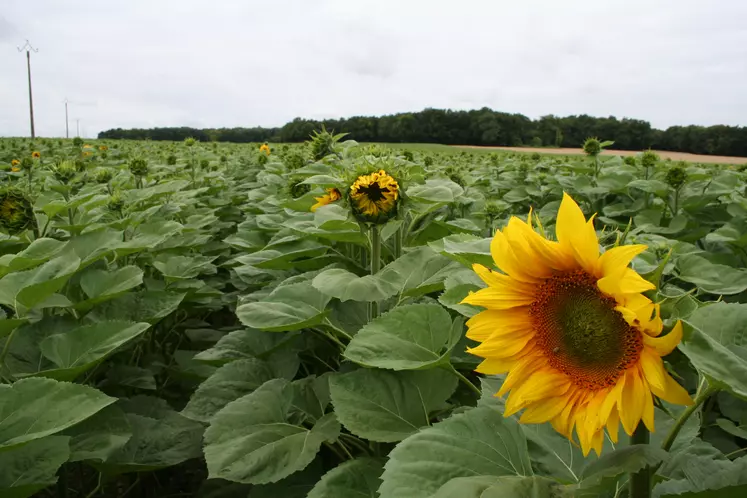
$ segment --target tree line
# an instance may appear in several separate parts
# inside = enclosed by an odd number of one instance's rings
[[[99,138],[121,139],[182,140],[190,136],[199,140],[242,143],[257,142],[299,142],[307,140],[312,132],[324,126],[329,130],[348,133],[348,138],[363,142],[414,143],[435,143],[453,145],[578,147],[590,136],[616,141],[613,148],[625,150],[642,150],[650,148],[662,150],[717,155],[747,156],[747,127],[719,125],[713,126],[673,126],[663,130],[654,129],[649,122],[637,119],[580,115],[561,117],[550,115],[533,120],[521,114],[504,113],[485,108],[479,110],[459,111],[428,108],[423,111],[380,116],[359,116],[338,119],[316,120],[297,118],[279,128],[230,128],[202,129],[192,128],[112,129],[99,133]]]

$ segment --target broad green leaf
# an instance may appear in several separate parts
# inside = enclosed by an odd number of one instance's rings
[[[287,269],[294,268],[296,261],[320,256],[327,252],[329,247],[313,240],[301,239],[286,242],[271,244],[264,249],[254,253],[236,258],[239,262],[263,269]]]
[[[1,339],[10,334],[13,330],[22,325],[28,320],[24,319],[0,319],[0,339]]]
[[[645,467],[658,464],[667,457],[667,452],[658,447],[650,445],[632,445],[603,454],[599,459],[591,462],[584,467],[581,477],[579,496],[597,496],[611,487],[614,491],[617,476],[626,473],[633,473]]]
[[[461,414],[454,415],[405,439],[391,452],[382,477],[383,485],[378,489],[382,498],[430,498],[445,484],[452,479],[460,477],[485,476],[532,476],[532,471],[525,438],[518,422],[511,418],[504,418],[501,413],[491,408],[478,407]]]
[[[118,405],[114,404],[107,407],[85,420],[63,431],[61,435],[70,436],[70,462],[85,460],[104,461],[116,451],[124,446],[133,434],[127,416]]]
[[[324,475],[309,493],[307,498],[341,498],[364,497],[376,498],[378,495],[377,491],[381,483],[379,478],[383,470],[384,461],[381,459],[362,457],[342,463]]]
[[[453,202],[464,193],[463,188],[459,185],[452,181],[447,179],[429,179],[422,185],[416,185],[407,189],[406,194],[408,197],[419,201],[429,202],[448,203]]]
[[[292,331],[310,327],[321,323],[328,312],[325,308],[331,298],[323,294],[313,287],[311,283],[307,281],[294,284],[284,285],[275,289],[265,298],[258,302],[243,304],[237,307],[236,313],[243,324],[253,328],[273,332]]]
[[[69,240],[61,254],[70,256],[74,256],[80,259],[80,266],[85,267],[104,257],[122,244],[122,232],[108,229],[100,229],[81,234]]]
[[[168,254],[161,254],[153,261],[153,266],[169,279],[189,279],[197,277],[200,273],[215,273],[215,266],[210,263],[216,258],[213,256],[203,257],[205,256],[187,256]]]
[[[684,329],[684,337],[679,347],[688,357],[695,367],[712,381],[741,397],[747,398],[747,346],[743,340],[747,331],[747,304],[723,303],[716,303],[698,309],[690,316]]]
[[[457,319],[452,323],[451,317],[445,309],[435,304],[413,304],[399,307],[375,319],[362,328],[353,338],[344,352],[346,358],[361,365],[396,370],[411,370],[431,368],[447,361],[449,352],[461,337],[464,326],[462,319]]]
[[[296,472],[285,478],[275,483],[252,486],[248,498],[307,498],[309,493],[319,481],[324,473],[321,463],[321,458],[317,458],[302,471]],[[247,498],[245,493],[234,498]],[[236,485],[239,483],[231,483]]]
[[[30,378],[20,380],[11,385],[0,385],[0,449],[12,447],[50,435],[57,433],[90,417],[116,400],[90,387],[42,378]]]
[[[139,268],[135,266],[126,266],[110,272],[97,269],[88,270],[80,277],[80,287],[89,299],[98,299],[112,296],[136,287],[142,283],[143,277],[143,271]]]
[[[727,295],[738,294],[747,289],[747,272],[733,267],[713,263],[700,256],[691,254],[682,256],[677,259],[677,266],[679,270],[679,278],[695,285],[704,292]]]
[[[398,289],[396,283],[386,279],[370,275],[360,277],[344,269],[330,269],[322,272],[314,278],[313,285],[318,291],[344,302],[349,300],[366,302],[371,301],[381,301],[396,294]]]
[[[396,372],[374,369],[361,369],[350,373],[333,375],[330,380],[330,390],[335,411],[341,423],[351,432],[360,437],[379,442],[396,442],[404,439],[430,423],[430,414],[445,407],[445,402],[456,388],[457,380],[453,374],[443,369]]]
[[[107,378],[108,382],[115,385],[132,387],[147,390],[154,390],[158,387],[152,371],[144,368],[121,364],[116,364],[111,366],[107,372]]]
[[[328,414],[317,421],[311,429],[287,423],[292,404],[293,386],[285,380],[276,379],[268,382],[253,392],[228,404],[212,418],[211,423],[205,434],[205,444],[204,451],[210,478],[221,478],[237,482],[260,484],[275,482],[305,468],[314,458],[323,442],[336,440],[340,427],[333,414]]]
[[[182,230],[182,225],[174,221],[159,220],[139,225],[132,238],[124,242],[120,241],[116,248],[117,255],[121,256],[155,248],[157,246]]]
[[[0,304],[4,304],[18,310],[22,316],[26,310],[43,301],[62,288],[67,281],[79,268],[81,261],[74,255],[61,255],[34,269],[9,274],[0,279]]]
[[[473,264],[478,263],[490,268],[495,266],[490,250],[490,238],[481,238],[467,234],[455,234],[436,241],[430,242],[428,244],[433,250],[458,262],[470,268]]]
[[[124,294],[111,300],[96,305],[87,316],[94,321],[121,320],[126,321],[155,323],[175,311],[185,297],[184,293],[161,291],[143,291]]]
[[[236,360],[250,358],[267,359],[276,352],[293,351],[298,338],[298,333],[279,334],[252,329],[242,329],[230,333],[222,338],[211,348],[197,354],[194,359],[211,364],[220,365]]]
[[[0,451],[0,495],[4,498],[26,498],[57,482],[57,471],[61,465],[67,461],[70,454],[68,447],[69,438],[62,436],[49,436],[6,451]]]
[[[326,374],[318,377],[313,375],[292,382],[293,392],[293,396],[290,409],[291,419],[299,423],[308,423],[315,422],[324,417],[326,409],[331,399],[329,381],[331,374]]]
[[[455,497],[464,498],[559,498],[573,496],[571,490],[562,488],[555,480],[534,476],[529,477],[519,476],[476,476],[472,477],[457,477],[444,484],[431,498],[451,498]]]
[[[537,474],[556,479],[564,483],[574,484],[579,482],[582,470],[586,462],[582,452],[577,443],[571,441],[554,430],[550,424],[529,424],[521,425],[526,437],[533,468]]]
[[[298,367],[298,363],[288,368],[277,368],[282,365],[251,358],[231,362],[220,368],[198,387],[181,413],[188,418],[207,423],[219,411],[229,403],[254,391],[266,382],[275,378],[284,378],[291,380],[295,375]]]
[[[61,251],[65,247],[65,242],[50,238],[40,238],[35,240],[22,251],[16,254],[6,254],[0,257],[0,276],[4,276],[5,274],[28,269],[43,263],[47,261]]]
[[[41,372],[45,375],[62,380],[71,380],[94,366],[122,345],[138,336],[151,326],[147,323],[136,323],[121,321],[108,321],[82,326],[66,332],[47,336],[39,345],[42,354],[57,366],[57,371]]]
[[[672,479],[658,484],[654,487],[653,496],[657,498],[743,498],[747,492],[747,455],[733,461],[725,460],[713,460],[703,459],[699,461],[699,465],[691,465],[687,468],[685,477],[681,479]]]

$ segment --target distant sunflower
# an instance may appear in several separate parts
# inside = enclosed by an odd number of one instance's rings
[[[41,156],[40,153],[41,152],[35,151],[33,152],[32,153],[32,158],[38,159]]]
[[[314,212],[321,207],[337,201],[341,198],[341,194],[339,190],[335,188],[328,188],[326,194],[320,197],[314,197],[317,203],[312,206],[310,210]]]
[[[14,235],[34,225],[33,205],[29,198],[20,190],[11,187],[0,190],[0,228],[4,229],[8,234]]]
[[[99,146],[99,150],[102,151],[106,151],[108,150],[108,146],[104,145],[100,145],[102,146]]]
[[[470,352],[485,359],[476,370],[486,374],[508,374],[497,396],[510,392],[506,402],[504,417],[522,411],[521,423],[551,423],[558,432],[571,440],[574,427],[585,456],[593,449],[600,454],[606,429],[612,441],[617,442],[619,423],[630,436],[641,420],[650,431],[654,430],[654,395],[671,403],[686,405],[693,403],[688,394],[665,370],[661,357],[670,353],[682,339],[682,328],[679,321],[668,335],[661,336],[663,326],[657,306],[641,293],[655,288],[627,265],[647,247],[642,245],[619,246],[600,255],[593,219],[588,220],[570,196],[564,194],[556,224],[557,242],[545,239],[533,230],[531,225],[513,217],[504,229],[496,233],[491,245],[492,258],[503,273],[494,272],[481,265],[474,265],[474,270],[488,286],[468,296],[463,302],[487,308],[469,320],[467,337],[481,343]]]
[[[260,147],[259,151],[264,153],[269,156],[271,152],[270,149],[270,148],[267,143],[265,143]]]
[[[21,168],[15,165],[11,167],[11,172],[20,172],[21,170]]]
[[[396,213],[397,203],[400,195],[398,182],[383,170],[366,175],[359,176],[350,188],[349,195],[354,214],[363,221],[378,223],[384,222]]]
[[[92,149],[93,147],[89,144],[85,144],[83,147],[83,149]]]
[[[16,167],[20,165],[20,161],[16,159],[13,159],[11,162],[11,166],[14,167]]]

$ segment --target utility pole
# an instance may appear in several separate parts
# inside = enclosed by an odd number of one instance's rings
[[[65,106],[65,110],[66,128],[66,138],[69,138],[69,128],[68,109],[68,105],[69,101],[66,97],[64,101]]]
[[[29,92],[29,101],[30,119],[31,139],[35,138],[34,115],[33,109],[32,88],[31,80],[30,57],[30,52],[38,52],[38,50],[32,47],[27,39],[25,45],[22,47],[18,47],[18,52],[26,51],[27,61],[28,86]]]
[[[79,123],[80,119],[78,118],[76,118],[76,136],[79,137],[80,137],[80,132]]]

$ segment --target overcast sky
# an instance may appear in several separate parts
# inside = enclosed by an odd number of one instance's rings
[[[435,108],[470,109],[486,106],[535,118],[547,114],[613,115],[647,119],[657,128],[677,124],[716,124],[747,125],[747,0],[272,0],[268,1],[186,0],[0,0],[0,136],[28,134],[28,108],[25,57],[15,49],[27,38],[40,51],[31,55],[37,135],[65,136],[64,98],[70,99],[71,136],[79,117],[82,135],[95,136],[99,131],[114,127],[193,126],[197,127],[278,126],[297,116],[315,118],[375,115]]]

